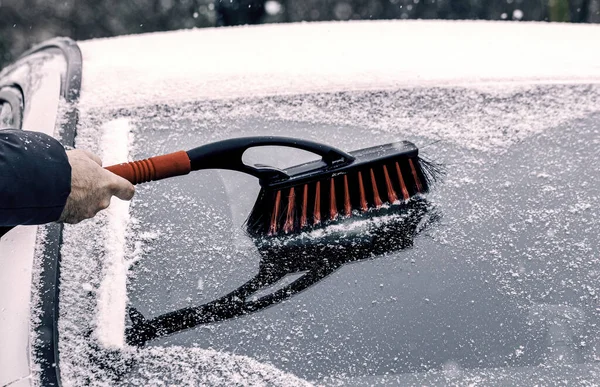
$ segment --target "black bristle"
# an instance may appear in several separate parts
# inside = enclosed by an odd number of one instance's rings
[[[443,165],[430,161],[421,157],[417,157],[417,162],[420,167],[419,169],[422,174],[427,187],[426,192],[428,192],[430,187],[436,182],[440,180],[444,176],[446,172]]]
[[[290,182],[277,181],[270,185],[265,183],[246,223],[246,230],[253,237],[273,236],[275,237],[299,233],[323,227],[349,217],[346,210],[346,190],[345,179],[347,179],[349,197],[352,211],[350,216],[367,217],[375,207],[389,208],[391,212],[401,212],[406,201],[403,192],[404,187],[410,199],[429,192],[432,185],[444,172],[440,165],[428,161],[417,156],[416,148],[411,143],[401,143],[412,145],[410,151],[397,150],[389,145],[383,157],[368,150],[353,152],[367,159],[353,165],[345,166],[338,171],[321,167],[297,177],[291,174]],[[362,179],[368,211],[362,210],[359,179],[359,171]],[[277,192],[281,192],[275,227],[271,227]],[[317,199],[317,188],[319,193],[320,207],[315,218],[315,203]],[[301,219],[303,213],[306,213],[306,224],[303,228]],[[401,170],[402,180],[398,178],[397,167]],[[332,186],[336,200],[331,200]],[[303,197],[306,185],[308,194],[307,198]],[[379,207],[375,196],[378,196],[381,202]],[[294,213],[288,215],[290,207]],[[290,195],[292,187],[295,193]],[[331,208],[334,201],[336,208]],[[296,166],[287,170],[293,171]],[[389,199],[396,199],[393,203]]]

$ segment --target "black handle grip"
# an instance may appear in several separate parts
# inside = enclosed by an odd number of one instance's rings
[[[225,140],[201,146],[187,151],[191,164],[191,169],[194,170],[215,168],[235,170],[247,173],[262,179],[288,179],[289,177],[285,172],[277,168],[268,166],[252,166],[243,163],[242,156],[247,149],[262,146],[282,146],[295,148],[311,152],[321,156],[324,163],[331,166],[344,165],[353,161],[354,157],[336,148],[315,142],[301,139],[272,136],[261,136],[259,137],[243,137]]]

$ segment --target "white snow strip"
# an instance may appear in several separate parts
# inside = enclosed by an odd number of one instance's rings
[[[468,21],[400,21],[396,20],[312,23],[190,30],[126,36],[80,42],[84,63],[81,103],[86,106],[102,107],[152,104],[168,101],[183,101],[357,90],[386,90],[418,86],[467,85],[503,82],[520,83],[600,82],[600,50],[593,49],[600,40],[600,26],[562,23],[498,22]]]
[[[103,230],[106,252],[104,259],[104,274],[98,292],[97,323],[96,334],[101,344],[109,348],[122,348],[124,344],[125,318],[127,299],[126,286],[128,265],[125,260],[126,244],[126,232],[130,218],[129,213],[129,202],[113,197],[111,204],[107,210],[107,227]],[[109,122],[101,127],[102,134],[100,147],[102,152],[103,165],[110,165],[127,161],[129,150],[129,142],[130,124],[128,119],[119,119]]]

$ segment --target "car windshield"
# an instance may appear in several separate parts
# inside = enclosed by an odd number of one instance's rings
[[[70,384],[113,382],[142,385],[158,380],[173,383],[227,384],[227,380],[288,385],[310,382],[363,384],[449,381],[483,383],[502,380],[518,384],[523,377],[544,381],[596,382],[600,354],[599,308],[600,162],[600,87],[593,85],[492,85],[475,87],[416,88],[207,101],[107,109],[81,107],[76,146],[97,152],[109,164],[191,148],[217,140],[250,135],[292,136],[323,142],[348,151],[401,140],[415,142],[423,157],[443,165],[446,173],[422,206],[413,208],[405,238],[376,253],[356,256],[343,249],[336,255],[304,257],[302,262],[287,255],[263,255],[242,228],[261,188],[256,178],[234,171],[204,170],[181,177],[140,185],[131,204],[116,201],[98,218],[65,228],[61,266],[59,340],[61,376]],[[286,167],[317,158],[309,153],[272,147],[249,151],[244,161]]]

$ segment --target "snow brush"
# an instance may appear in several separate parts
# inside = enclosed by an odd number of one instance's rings
[[[245,224],[246,232],[255,239],[265,242],[323,229],[330,225],[345,224],[356,219],[370,219],[384,215],[401,213],[412,199],[428,192],[432,182],[442,173],[437,166],[419,157],[417,147],[410,142],[404,141],[353,151],[348,153],[333,147],[310,141],[292,138],[268,136],[235,138],[204,145],[188,151],[181,151],[137,161],[110,166],[105,168],[135,184],[187,174],[191,171],[206,169],[227,169],[243,172],[257,177],[261,186],[260,194]],[[262,146],[282,146],[300,149],[319,155],[321,159],[282,169],[264,165],[247,165],[241,159],[247,149]]]

